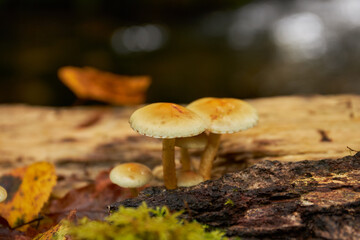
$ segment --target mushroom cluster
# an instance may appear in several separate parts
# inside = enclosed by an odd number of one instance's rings
[[[205,131],[207,126],[199,115],[188,109],[180,105],[172,103],[153,103],[137,110],[130,116],[130,126],[140,134],[151,137],[162,139],[162,154],[163,174],[165,187],[168,189],[173,189],[177,188],[177,182],[175,164],[175,140],[178,138],[190,137],[198,135]]]
[[[211,175],[212,163],[217,153],[220,141],[221,134],[238,132],[254,126],[257,122],[258,117],[255,109],[249,104],[239,99],[227,98],[201,98],[191,103],[186,107],[173,103],[156,103],[150,104],[137,110],[131,115],[129,123],[132,128],[140,134],[151,137],[162,139],[162,159],[164,184],[167,189],[174,189],[178,186],[188,186],[195,185],[204,180],[210,179]],[[193,171],[188,150],[192,148],[205,148],[202,155],[198,172]],[[181,148],[181,156],[180,161],[182,165],[181,172],[176,177],[175,160],[175,145]]]

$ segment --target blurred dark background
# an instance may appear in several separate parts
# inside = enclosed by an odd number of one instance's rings
[[[135,75],[144,74],[150,75],[153,81],[148,93],[147,102],[166,101],[185,103],[204,96],[249,98],[296,94],[315,94],[360,93],[360,0],[236,1],[224,1],[216,0],[202,1],[128,0],[124,1],[96,0],[34,0],[30,1],[0,0],[0,48],[1,52],[0,65],[0,103],[10,103],[17,102],[44,105],[71,105],[75,100],[75,96],[57,78],[57,68],[68,65],[79,66],[90,66],[119,74]]]

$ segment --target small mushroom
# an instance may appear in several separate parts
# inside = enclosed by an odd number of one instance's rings
[[[0,187],[0,202],[1,202],[5,201],[7,197],[7,193],[6,189],[1,186]]]
[[[207,180],[211,178],[211,172],[213,161],[217,153],[219,147],[221,134],[238,132],[252,127],[257,124],[258,117],[256,109],[244,101],[232,98],[212,98],[211,97],[198,99],[190,104],[186,107],[195,112],[207,122],[209,122],[208,133],[209,131],[208,142],[202,156],[199,169],[199,173]]]
[[[121,187],[128,188],[130,189],[134,197],[138,195],[138,188],[143,186],[150,182],[153,177],[151,170],[146,166],[142,164],[138,163],[126,163],[115,166],[111,171],[109,175],[110,180],[115,184]]]
[[[180,161],[182,166],[182,170],[185,171],[190,171],[191,169],[191,162],[189,154],[188,149],[201,149],[205,148],[206,145],[208,140],[207,135],[204,133],[201,134],[193,137],[177,138],[175,141],[175,146],[180,147]]]
[[[204,179],[201,175],[196,173],[197,172],[189,171],[183,171],[179,173],[177,181],[179,187],[188,187],[196,185],[204,181]]]
[[[161,164],[156,166],[152,169],[152,173],[154,177],[158,180],[164,181],[162,180],[164,180],[163,175],[163,165]],[[181,166],[182,168],[180,161],[177,159],[175,159],[175,166],[176,172],[181,171]]]
[[[202,119],[194,112],[180,105],[172,103],[153,103],[137,110],[130,116],[130,126],[140,134],[156,138],[161,138],[163,146],[162,154],[162,158],[164,177],[164,184],[167,189],[175,189],[177,186],[174,157],[175,159],[175,138],[188,137],[198,135],[203,132],[204,132],[207,126]]]

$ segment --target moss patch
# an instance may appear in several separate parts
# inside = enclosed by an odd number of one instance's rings
[[[181,212],[172,213],[165,207],[154,209],[148,208],[144,202],[138,209],[121,207],[117,211],[113,213],[103,221],[92,221],[86,218],[80,220],[77,225],[70,224],[69,231],[71,239],[78,240],[86,239],[93,240],[119,239],[126,240],[174,240],[197,239],[211,240],[226,239],[223,232],[217,230],[211,231],[207,231],[205,226],[193,221],[194,222],[189,222],[179,219]]]

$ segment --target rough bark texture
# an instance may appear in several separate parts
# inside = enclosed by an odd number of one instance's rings
[[[60,183],[64,185],[68,184],[85,184],[96,176],[99,171],[112,167],[117,163],[133,161],[143,163],[152,168],[161,163],[161,141],[151,138],[139,135],[131,129],[128,123],[129,116],[138,107],[72,107],[58,108],[15,105],[0,105],[0,175],[12,168],[26,165],[36,161],[48,161],[55,164],[58,174],[62,175]],[[233,172],[264,160],[294,161],[307,159],[312,160],[327,158],[338,158],[349,154],[347,146],[356,150],[360,148],[360,95],[338,95],[334,96],[313,96],[305,97],[299,96],[277,97],[248,100],[259,112],[259,124],[254,128],[235,134],[222,136],[218,157],[215,162],[212,174],[215,179],[227,172]],[[195,166],[200,157],[201,150],[190,152]]]
[[[111,209],[115,209],[120,205],[131,207],[137,207],[143,200],[151,207],[167,205],[171,210],[178,210],[185,209],[182,217],[189,220],[196,220],[210,226],[224,229],[228,236],[239,236],[243,239],[288,239],[292,238],[301,239],[360,239],[360,152],[355,155],[335,160],[330,159],[315,161],[306,161],[282,163],[277,161],[264,161],[242,171],[228,174],[217,180],[208,181],[193,187],[174,190],[166,190],[162,187],[154,187],[146,189],[135,199],[129,199],[111,206]]]

